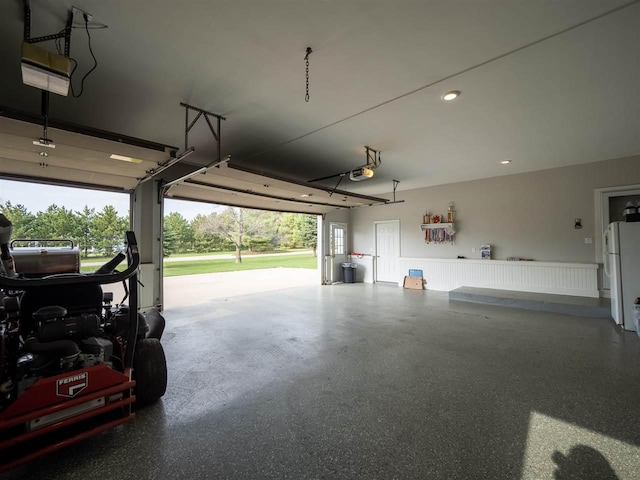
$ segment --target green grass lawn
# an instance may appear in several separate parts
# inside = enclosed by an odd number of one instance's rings
[[[235,250],[229,250],[227,251],[201,252],[202,253],[176,253],[172,254],[167,258],[194,257],[200,256],[221,255],[235,255]],[[310,251],[310,248],[281,248],[279,249],[272,249],[261,251],[255,251],[251,252],[247,250],[243,249],[242,251],[242,255],[264,254],[279,253],[284,253],[300,251]]]
[[[242,256],[243,260],[241,264],[236,264],[234,259],[195,260],[193,261],[169,262],[164,262],[164,276],[173,276],[245,270],[272,268],[282,267],[291,268],[306,268],[313,269],[317,268],[317,258],[311,254],[305,255],[301,255],[262,257]],[[86,273],[95,271],[98,267],[94,266],[81,267],[81,272]],[[120,266],[119,270],[124,270],[124,263]]]
[[[222,251],[198,253],[178,253],[170,255],[168,258],[195,257],[206,256],[229,255],[235,255],[235,250],[231,251]],[[272,250],[261,252],[254,252],[250,253],[246,251],[241,252],[243,256],[250,256],[254,254],[286,253],[300,251],[311,251],[308,249],[280,249],[276,250]],[[81,263],[101,263],[103,264],[109,261],[112,257],[90,256],[86,258],[81,258]]]
[[[300,255],[269,257],[259,257],[243,256],[242,263],[237,265],[233,259],[174,262],[165,262],[164,267],[164,277],[172,276],[235,271],[283,267],[290,268],[304,268],[313,269],[317,268],[317,258],[311,254],[307,255]]]

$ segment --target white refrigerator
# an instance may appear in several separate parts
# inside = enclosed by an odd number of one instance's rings
[[[603,257],[605,274],[610,278],[611,302],[612,317],[616,323],[623,326],[625,330],[631,330],[636,331],[634,316],[634,300],[640,296],[640,222],[614,222],[609,224],[603,238]]]

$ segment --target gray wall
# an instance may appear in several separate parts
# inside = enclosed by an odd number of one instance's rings
[[[400,204],[354,209],[350,211],[350,249],[365,253],[375,253],[373,221],[399,219],[401,234],[401,257],[454,258],[459,255],[469,258],[480,258],[479,245],[490,243],[493,247],[493,258],[498,259],[514,256],[546,261],[594,263],[596,259],[595,250],[595,226],[594,189],[640,183],[640,156],[581,165],[451,184],[397,192],[397,199],[406,201]],[[457,232],[455,245],[443,245],[425,244],[419,227],[425,210],[446,216],[447,205],[454,201],[456,211],[455,226]],[[581,218],[583,229],[574,229],[574,218]],[[592,244],[585,244],[585,237],[594,239]]]

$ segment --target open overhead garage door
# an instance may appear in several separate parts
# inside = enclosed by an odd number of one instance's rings
[[[236,166],[223,163],[218,167],[211,169],[205,174],[193,177],[168,189],[167,196],[178,199],[196,200],[241,207],[299,213],[322,214],[338,209],[351,208],[386,202],[381,198],[353,194],[346,191],[317,188],[308,184],[268,176]]]
[[[52,141],[48,147],[39,141],[43,136],[43,126],[35,123],[0,116],[0,175],[9,178],[27,179],[32,181],[93,188],[100,188],[118,191],[132,191],[136,186],[139,178],[144,176],[145,172],[168,160],[174,148],[151,142],[147,142],[120,135],[52,122],[46,136]]]
[[[43,146],[38,140],[43,137],[43,126],[33,117],[0,111],[0,176],[46,183],[133,192],[142,178],[149,178],[149,173],[170,161],[175,156],[177,148],[111,133],[51,121],[47,133],[51,146]],[[206,174],[197,175],[164,190],[167,197],[249,208],[299,213],[322,214],[335,210],[384,203],[385,199],[318,187],[302,182],[268,176],[231,164],[223,163],[217,167],[209,169]],[[200,165],[180,164],[161,172],[153,178],[162,184],[175,180],[185,173],[199,169]]]

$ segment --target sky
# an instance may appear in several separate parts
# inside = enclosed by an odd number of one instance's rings
[[[21,204],[25,206],[28,211],[35,214],[40,211],[44,211],[52,204],[69,209],[78,211],[83,209],[85,205],[98,211],[102,210],[104,206],[112,205],[121,217],[127,215],[129,210],[129,194],[88,190],[76,188],[45,185],[16,181],[0,180],[0,204],[10,201],[14,205]],[[165,215],[174,212],[178,212],[188,220],[192,220],[196,215],[201,214],[207,215],[219,208],[214,205],[203,203],[169,199],[165,199]]]

